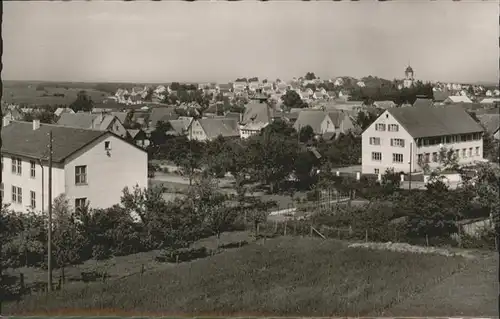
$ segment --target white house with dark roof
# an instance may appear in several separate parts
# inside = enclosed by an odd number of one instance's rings
[[[328,133],[346,133],[355,128],[353,123],[347,112],[343,112],[342,110],[331,110],[327,111],[317,110],[303,110],[298,112],[298,116],[294,123],[294,128],[298,131],[307,126],[310,126],[313,130],[314,134],[321,135]]]
[[[227,138],[239,138],[240,134],[239,130],[238,123],[235,119],[227,118],[205,118],[203,119],[193,120],[190,125],[188,129],[188,138],[192,140],[205,141],[210,141],[215,139],[220,136]]]
[[[62,113],[57,123],[57,125],[76,128],[89,129],[108,131],[112,132],[117,135],[124,138],[127,137],[127,131],[120,120],[116,116],[108,114],[100,113],[73,113],[75,114],[67,113]]]
[[[362,173],[383,174],[386,169],[393,168],[397,172],[409,172],[411,164],[411,172],[421,172],[426,163],[431,168],[439,166],[439,156],[441,148],[452,149],[460,164],[468,164],[483,161],[483,129],[464,109],[451,106],[437,106],[433,107],[417,107],[392,108],[383,112],[362,134]]]
[[[3,176],[1,187],[2,203],[11,205],[12,209],[23,212],[31,208],[36,212],[48,210],[48,158],[49,130],[53,135],[52,198],[65,194],[74,208],[86,204],[93,208],[107,208],[119,203],[124,187],[132,188],[136,185],[142,188],[148,187],[147,170],[147,153],[142,149],[128,142],[122,138],[108,131],[94,130],[43,124],[36,120],[32,122],[5,122],[2,131],[2,146],[1,153]]]

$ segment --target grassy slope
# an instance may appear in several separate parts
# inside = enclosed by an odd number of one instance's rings
[[[388,309],[406,297],[430,287],[466,266],[470,261],[457,257],[452,258],[433,255],[404,254],[393,252],[347,248],[346,244],[338,241],[303,238],[279,238],[259,244],[254,244],[238,249],[227,251],[217,256],[147,273],[142,278],[138,275],[105,284],[93,284],[84,289],[68,288],[63,292],[57,292],[50,298],[33,296],[17,304],[8,305],[5,314],[41,314],[57,310],[65,312],[73,309],[73,313],[102,314],[112,310],[158,313],[222,314],[299,315],[319,316],[336,315],[363,315]],[[96,309],[93,313],[79,309]],[[98,309],[107,310],[97,313]]]

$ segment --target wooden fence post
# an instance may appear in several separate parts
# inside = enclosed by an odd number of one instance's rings
[[[279,221],[275,220],[274,231],[274,233],[277,233],[278,226],[278,222]]]
[[[287,219],[285,219],[284,226],[284,236],[286,236],[287,232]]]
[[[426,235],[426,245],[428,248],[429,244],[429,239],[427,233]]]
[[[310,229],[310,237],[314,236],[313,235],[313,227],[311,224]]]
[[[143,275],[145,271],[145,267],[144,264],[141,264],[141,275]]]

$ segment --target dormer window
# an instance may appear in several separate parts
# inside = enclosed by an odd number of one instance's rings
[[[105,141],[105,150],[110,150],[110,141]]]

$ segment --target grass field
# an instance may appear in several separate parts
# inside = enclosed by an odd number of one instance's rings
[[[21,86],[3,87],[3,92],[2,99],[8,103],[39,105],[69,105],[75,101],[78,91],[85,90],[95,103],[99,103],[103,101],[108,94],[104,92],[88,89],[71,88],[67,89],[46,87],[45,91],[36,91],[36,85],[31,85],[31,87],[27,86]],[[53,96],[54,93],[60,93],[64,94],[64,97]],[[45,94],[49,96],[42,96]]]
[[[464,284],[478,276],[478,267],[496,269],[492,259],[487,264],[466,258],[369,250],[361,248],[348,248],[346,243],[340,241],[303,238],[281,237],[222,252],[212,257],[172,266],[106,283],[91,284],[86,287],[69,287],[50,296],[31,296],[18,304],[12,303],[6,305],[5,314],[54,315],[58,314],[101,315],[115,313],[132,315],[147,314],[233,315],[328,316],[357,316],[395,313],[406,316],[424,308],[417,306],[427,301],[427,309],[434,309],[433,315],[455,315],[462,312],[478,316],[495,315],[487,312],[494,308],[495,301],[487,298],[469,305],[453,296],[456,289],[465,289]],[[469,294],[485,295],[480,289],[490,292],[496,287],[494,282],[483,282],[484,286],[472,285]],[[459,312],[454,310],[454,305],[463,305]],[[459,293],[457,297],[464,297],[465,293]],[[438,304],[446,301],[445,305]]]

